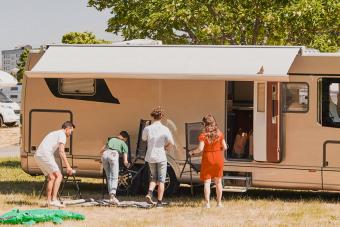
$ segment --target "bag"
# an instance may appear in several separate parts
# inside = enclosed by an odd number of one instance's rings
[[[249,136],[249,157],[252,158],[253,158],[253,133],[254,132],[250,131]]]
[[[244,132],[240,133],[238,133],[235,138],[235,140],[233,148],[233,153],[239,158],[243,157],[245,150],[245,146],[247,142],[248,138],[248,134]]]

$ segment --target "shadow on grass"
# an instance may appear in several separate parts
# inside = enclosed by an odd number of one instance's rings
[[[291,190],[269,189],[250,189],[245,193],[223,192],[223,196],[224,200],[266,200],[270,201],[277,200],[286,202],[313,201],[317,201],[317,200],[326,202],[335,203],[340,202],[340,193],[334,192],[309,191]],[[190,188],[186,188],[182,187],[176,199],[174,197],[174,201],[178,200],[179,201],[183,199],[189,201],[192,199]],[[204,197],[203,189],[202,188],[196,189],[193,197],[196,198],[200,197],[202,201]],[[215,189],[211,189],[211,196],[215,198]]]
[[[1,167],[6,168],[20,168],[20,161],[8,160],[9,161],[4,161],[0,162],[0,169]]]

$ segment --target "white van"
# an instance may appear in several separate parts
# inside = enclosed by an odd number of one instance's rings
[[[4,124],[9,127],[11,127],[19,123],[20,115],[20,108],[18,104],[14,102],[0,91],[0,127]]]
[[[0,92],[1,92],[11,99],[13,101],[20,104],[21,102],[21,93],[22,87],[21,83],[16,84],[18,85],[10,86],[0,87]]]

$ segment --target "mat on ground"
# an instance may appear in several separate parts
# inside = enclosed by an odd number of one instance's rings
[[[73,205],[84,206],[113,206],[110,201],[105,199],[97,200],[91,198],[89,199],[83,199],[73,200],[63,201],[63,204],[67,206]],[[113,205],[117,207],[129,207],[144,208],[146,209],[154,207],[154,205],[146,202],[132,201],[119,201],[121,202],[117,205]]]
[[[3,224],[22,224],[31,225],[36,223],[47,222],[52,222],[56,224],[60,224],[65,220],[84,220],[85,216],[81,214],[62,210],[41,209],[25,210],[23,210],[15,209],[1,216],[0,217],[0,223]]]

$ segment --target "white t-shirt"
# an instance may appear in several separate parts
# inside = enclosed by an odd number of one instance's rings
[[[36,156],[53,156],[55,151],[58,149],[59,145],[59,143],[66,144],[66,135],[63,129],[55,131],[49,133],[43,140],[39,146],[36,153]]]
[[[145,160],[146,161],[150,163],[157,163],[165,161],[167,161],[166,155],[165,151],[164,146],[169,143],[173,145],[174,145],[174,141],[171,133],[170,130],[159,121],[155,121],[155,122],[148,126],[144,128],[142,135],[142,139],[145,141],[146,139],[148,144]]]

